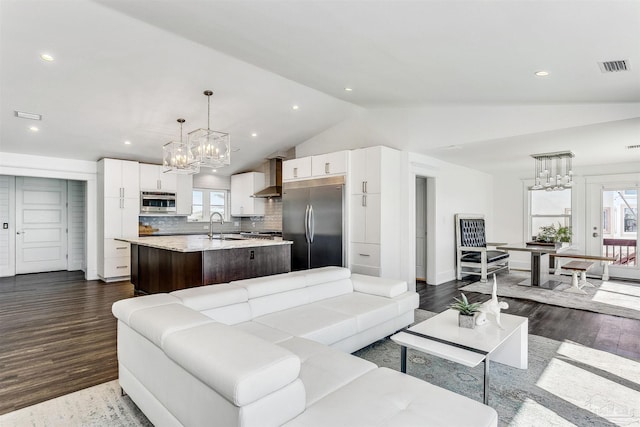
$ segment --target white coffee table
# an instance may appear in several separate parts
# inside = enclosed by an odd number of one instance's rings
[[[504,329],[500,329],[494,322],[493,316],[489,316],[489,322],[481,326],[477,326],[473,329],[462,328],[458,326],[458,311],[449,309],[433,317],[391,336],[392,340],[401,346],[401,371],[406,373],[406,353],[408,348],[430,354],[465,365],[469,367],[474,367],[484,361],[484,395],[483,402],[488,405],[489,369],[489,360],[522,369],[527,369],[528,363],[528,319],[524,317],[506,314],[501,314],[501,322]]]

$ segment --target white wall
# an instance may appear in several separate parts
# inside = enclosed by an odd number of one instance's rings
[[[40,177],[75,180],[86,182],[86,251],[85,258],[86,262],[85,279],[90,280],[98,280],[97,268],[97,162],[37,156],[0,152],[0,175]]]

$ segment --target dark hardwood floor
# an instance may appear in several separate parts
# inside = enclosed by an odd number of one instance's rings
[[[111,306],[114,301],[134,296],[131,282],[105,283],[98,281],[84,281],[82,272],[55,272],[24,275],[8,278],[0,278],[0,414],[8,412],[117,378],[116,321],[111,312]],[[511,305],[506,312],[529,317],[529,332],[557,340],[569,340],[640,361],[640,321],[501,297]],[[442,312],[459,293],[459,288],[469,282],[453,282],[437,286],[418,285],[421,309]],[[471,301],[486,300],[487,295],[467,293]]]
[[[636,360],[640,360],[640,320],[631,319],[544,304],[526,300],[503,297],[499,297],[499,301],[506,301],[510,307],[502,312],[529,318],[529,333],[560,341],[567,340],[587,346]],[[463,280],[450,282],[436,286],[418,283],[417,290],[420,295],[420,308],[430,311],[441,312],[448,308],[454,297],[460,297],[460,289],[472,282]],[[465,296],[472,302],[487,301],[491,296],[472,292],[465,292]]]
[[[111,304],[117,300],[133,296],[133,284],[126,282],[105,284],[99,281],[85,281],[82,272],[54,272],[48,273],[21,275],[8,278],[0,278],[0,414],[4,413],[117,378],[116,331],[116,321],[111,312]]]

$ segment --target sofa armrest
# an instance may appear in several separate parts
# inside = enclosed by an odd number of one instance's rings
[[[374,295],[390,298],[392,298],[407,292],[408,288],[407,284],[405,281],[394,279],[386,279],[378,277],[358,274],[352,274],[351,277],[354,291]]]

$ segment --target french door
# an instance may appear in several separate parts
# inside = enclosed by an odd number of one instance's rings
[[[609,267],[610,276],[614,277],[640,280],[640,269],[638,257],[638,188],[635,183],[613,182],[593,183],[587,185],[587,229],[586,242],[587,252],[592,255],[600,255],[612,257],[616,259]]]

